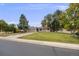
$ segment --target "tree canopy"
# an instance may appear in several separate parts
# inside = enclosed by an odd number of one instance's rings
[[[0,31],[4,31],[8,24],[3,20],[0,20]]]
[[[57,11],[53,14],[49,14],[44,17],[44,19],[41,24],[42,24],[44,28],[45,27],[49,28],[50,31],[58,31],[60,27],[60,20],[59,22],[60,18],[60,14],[63,12],[59,10],[55,10]]]
[[[53,30],[55,29],[56,25],[58,29],[60,27],[60,28],[66,29],[66,30],[70,30],[70,31],[76,31],[77,29],[79,29],[79,4],[78,3],[72,3],[69,5],[69,8],[64,11],[61,11],[61,10],[56,10],[53,14],[51,14],[51,17],[49,13],[47,16],[45,16],[44,20],[42,21],[42,23],[41,23],[43,27],[45,27],[45,25],[49,25],[49,26],[46,26]],[[47,18],[48,16],[49,18]],[[46,22],[46,21],[48,21]],[[49,15],[49,16],[48,15]],[[49,16],[50,16],[50,17]],[[58,22],[58,23],[57,23]],[[51,27],[52,26],[52,27]]]
[[[26,31],[27,30],[29,25],[28,24],[28,20],[26,18],[23,14],[21,14],[18,26],[19,29]]]

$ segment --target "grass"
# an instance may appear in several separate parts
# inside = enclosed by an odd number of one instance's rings
[[[29,39],[33,40],[37,40],[46,41],[59,42],[72,43],[79,44],[79,38],[76,38],[74,37],[70,34],[63,33],[51,32],[37,32],[39,33],[35,33],[21,37],[21,38],[26,39],[27,39],[31,40]]]

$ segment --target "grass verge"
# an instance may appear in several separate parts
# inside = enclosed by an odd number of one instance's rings
[[[39,33],[35,33],[21,37],[20,38],[32,40],[34,40],[47,41],[58,42],[71,43],[79,44],[79,38],[76,38],[74,37],[70,34],[63,33],[51,32],[37,32]]]

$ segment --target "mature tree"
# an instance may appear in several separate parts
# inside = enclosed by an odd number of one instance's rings
[[[43,27],[47,29],[50,29],[50,24],[51,26],[50,22],[52,19],[52,14],[49,14],[45,16],[44,19],[41,24],[42,24]]]
[[[68,9],[66,11],[67,15],[67,19],[68,19],[71,25],[72,28],[73,26],[73,29],[72,29],[74,33],[77,29],[79,29],[78,25],[79,27],[78,21],[79,23],[79,4],[77,3],[73,3],[71,4],[70,4]]]
[[[44,17],[44,20],[42,21],[42,25],[44,27],[50,28],[50,30],[55,30],[57,28],[61,27],[61,28],[67,29],[67,30],[70,30],[71,32],[75,33],[75,31],[79,30],[79,4],[78,3],[72,3],[69,5],[69,8],[66,10],[62,12],[62,11],[58,10],[54,14],[49,14],[46,16]],[[59,27],[56,27],[56,26],[59,26]],[[57,23],[58,23],[58,24]],[[60,24],[59,23],[60,23]],[[57,25],[56,24],[57,24]],[[59,25],[58,24],[59,24]],[[56,27],[56,28],[55,27]],[[57,30],[56,31],[57,31]]]
[[[60,10],[56,10],[54,14],[54,16],[56,16],[59,20],[60,18],[60,16],[63,12]]]
[[[28,22],[26,18],[23,14],[21,14],[18,27],[21,31],[22,30],[26,31],[28,28]]]
[[[60,29],[60,23],[58,19],[54,18],[51,22],[51,28],[53,32],[57,31],[56,32]]]
[[[53,14],[49,14],[44,17],[44,19],[41,24],[43,25],[41,26],[48,28],[46,29],[50,29],[50,31],[55,31],[59,30],[60,25],[60,21],[61,17],[60,19],[60,14],[62,14],[62,11],[58,10]],[[55,23],[54,24],[54,22],[55,22]]]
[[[53,15],[53,19],[56,23],[56,26],[55,27],[58,29],[55,31],[62,29],[62,24],[61,19],[62,21],[61,16],[63,13],[61,10],[56,10],[54,14]],[[57,27],[58,27],[59,28],[57,28]]]
[[[44,26],[45,28],[46,22],[45,18],[44,21],[43,19],[41,23],[43,28]]]
[[[0,30],[1,32],[4,31],[7,26],[7,24],[4,20],[0,20]]]
[[[52,31],[56,31],[57,33],[58,29],[59,31],[61,27],[60,24],[61,26],[60,21],[60,14],[63,13],[59,10],[58,10],[52,15],[52,19],[50,23],[52,25],[50,27]]]
[[[16,28],[15,24],[9,24],[6,30],[7,31],[11,32],[16,33]]]
[[[61,20],[60,15],[61,13],[62,15],[62,11],[58,10],[53,14],[49,14],[44,17],[44,20],[42,20],[42,23],[41,23],[43,27],[50,30],[51,31],[58,31],[60,28],[61,23],[60,25],[60,18]]]

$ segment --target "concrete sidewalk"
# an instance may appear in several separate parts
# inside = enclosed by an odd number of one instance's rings
[[[15,35],[11,35],[4,38],[16,38],[21,37],[25,35],[29,35],[35,32],[30,32],[28,33],[22,33]]]
[[[54,42],[43,41],[31,40],[27,39],[23,39],[17,38],[25,35],[29,35],[33,33],[25,33],[23,34],[16,35],[5,37],[0,37],[0,39],[5,40],[7,40],[19,42],[29,43],[42,45],[51,46],[63,48],[74,49],[79,50],[79,44],[74,44],[66,43]]]

